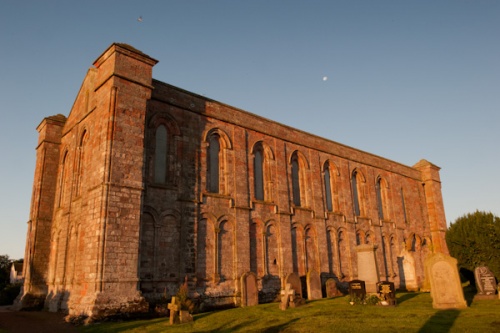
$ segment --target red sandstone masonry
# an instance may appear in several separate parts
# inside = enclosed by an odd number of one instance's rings
[[[187,275],[192,297],[198,298],[204,307],[239,303],[240,277],[249,270],[257,273],[261,301],[271,301],[277,296],[287,273],[295,272],[304,277],[309,270],[321,272],[324,281],[331,276],[344,283],[357,277],[356,247],[358,240],[380,245],[377,251],[380,279],[399,282],[397,259],[405,243],[415,254],[418,279],[423,280],[423,258],[432,249],[445,252],[444,229],[445,223],[438,168],[424,160],[411,167],[286,126],[152,79],[152,68],[157,61],[130,46],[114,43],[96,61],[84,80],[69,116],[45,119],[41,126],[26,253],[34,253],[25,263],[37,268],[26,279],[27,291],[46,297],[44,305],[53,311],[63,310],[74,316],[85,315],[96,319],[121,313],[146,311],[146,300],[153,300],[163,294],[174,295]],[[207,165],[208,135],[214,131],[221,136],[220,193],[207,193]],[[167,183],[158,184],[154,182],[155,139],[156,129],[160,124],[166,127],[168,151],[166,167]],[[266,195],[264,201],[255,200],[253,150],[258,141],[266,146]],[[291,163],[293,153],[301,157],[301,208],[293,205]],[[351,176],[355,169],[360,173],[359,187],[362,210],[361,216],[354,216]],[[328,160],[330,167],[334,211],[327,211],[323,167]],[[384,178],[384,220],[379,220],[376,187],[378,177]],[[57,185],[65,169],[64,186]],[[50,163],[45,162],[44,155],[51,154]],[[400,190],[404,191],[404,209]]]

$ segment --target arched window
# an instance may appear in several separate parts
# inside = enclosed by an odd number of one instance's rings
[[[220,137],[217,133],[213,133],[209,138],[208,152],[207,179],[207,191],[214,193],[219,193],[220,154]]]
[[[264,162],[262,147],[260,144],[256,149],[254,153],[254,180],[255,200],[264,200],[264,185],[263,160]]]
[[[65,197],[67,170],[68,156],[68,152],[66,151],[62,160],[60,168],[59,179],[59,190],[58,207],[62,207],[64,203]]]
[[[78,149],[77,171],[76,178],[76,195],[78,196],[81,194],[83,177],[84,177],[85,167],[84,162],[85,164],[85,157],[86,143],[88,138],[88,134],[87,131],[84,131],[81,137],[80,142]]]
[[[294,155],[292,159],[292,166],[291,164],[292,172],[292,184],[293,202],[295,206],[301,206],[301,193],[299,175],[299,164],[297,155]]]
[[[290,161],[291,167],[291,174],[292,196],[293,204],[298,207],[308,205],[306,173],[309,168],[308,163],[303,154],[297,151],[292,154]]]
[[[326,162],[324,166],[324,175],[325,191],[326,207],[328,211],[332,211],[333,209],[332,193],[331,180],[330,167],[328,162]]]
[[[402,205],[402,209],[404,218],[404,222],[407,223],[408,223],[407,216],[405,201],[404,191],[402,187],[400,190],[400,192]]]
[[[154,166],[154,179],[155,183],[160,184],[165,184],[167,180],[167,162],[168,154],[167,129],[163,124],[157,127],[155,134],[155,143]]]
[[[381,183],[382,179],[380,178],[378,178],[376,183],[376,187],[377,205],[379,218],[380,220],[384,220],[384,207],[382,195],[382,185]]]
[[[360,216],[361,211],[360,210],[360,200],[359,195],[358,182],[357,178],[358,172],[355,170],[352,174],[351,181],[351,185],[353,194],[353,198],[354,212],[356,216]]]

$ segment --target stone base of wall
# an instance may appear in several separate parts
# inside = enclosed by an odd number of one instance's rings
[[[94,295],[82,297],[78,299],[71,300],[68,305],[69,309],[69,313],[66,319],[68,321],[73,321],[89,323],[111,318],[128,318],[141,316],[149,311],[149,304],[139,292],[132,296],[127,296],[113,295],[109,293],[102,292]]]
[[[44,306],[46,295],[40,295],[32,294],[28,293],[24,295],[22,291],[19,296],[15,299],[14,304],[12,308],[18,311],[24,310],[22,311],[34,311],[43,310]]]

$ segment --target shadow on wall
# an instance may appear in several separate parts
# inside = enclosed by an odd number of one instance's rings
[[[449,332],[453,326],[456,319],[459,315],[461,311],[454,309],[448,310],[442,310],[437,312],[420,328],[419,333],[436,332]]]

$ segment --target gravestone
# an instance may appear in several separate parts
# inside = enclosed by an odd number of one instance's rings
[[[291,287],[295,292],[295,297],[299,297],[302,298],[302,286],[300,278],[296,273],[289,273],[285,278],[285,285],[288,283],[290,283]]]
[[[487,266],[481,266],[476,268],[474,272],[476,283],[476,287],[478,292],[473,299],[495,299],[496,289],[496,280],[494,275],[491,271]]]
[[[382,305],[395,306],[396,304],[396,299],[395,286],[393,282],[386,281],[382,281],[377,284],[377,291]]]
[[[467,306],[463,293],[457,266],[457,259],[439,252],[434,254],[429,256],[425,261],[425,268],[426,276],[429,278],[431,287],[431,296],[433,300],[433,308],[438,309],[447,309],[466,308]]]
[[[351,299],[358,299],[362,301],[365,300],[366,296],[366,292],[365,281],[359,280],[353,280],[349,282],[349,294]]]
[[[285,310],[286,310],[293,301],[295,297],[295,292],[292,288],[290,283],[287,283],[284,290],[281,291],[281,298],[280,309],[284,311]]]
[[[320,275],[316,272],[316,271],[312,270],[307,273],[306,277],[307,287],[307,295],[309,300],[320,299],[322,298],[321,281]]]
[[[403,250],[398,258],[399,272],[400,270],[401,289],[405,289],[409,291],[418,291],[419,289],[416,277],[416,269],[414,256],[412,252],[407,250],[406,246],[403,244]]]
[[[172,297],[171,303],[168,304],[168,308],[170,311],[170,325],[176,324],[179,323],[179,319],[178,316],[180,309],[180,305],[177,300],[176,297]]]
[[[193,317],[189,312],[188,310],[180,310],[179,314],[180,320],[181,325],[183,323],[193,322]]]
[[[325,286],[326,284],[326,292],[327,298],[330,298],[338,296],[341,294],[337,287],[337,284],[335,280],[336,279],[330,278],[326,281]]]
[[[376,252],[377,246],[370,244],[364,244],[356,247],[357,254],[358,258],[357,262],[358,266],[358,279],[365,281],[366,291],[372,293],[376,293],[376,283],[379,282],[379,273],[376,256]]]
[[[259,300],[258,299],[258,291],[257,276],[252,272],[248,272],[243,274],[241,278],[241,305],[242,307],[258,305]]]
[[[288,282],[291,286],[291,290],[292,288],[295,292],[293,302],[290,303],[290,307],[294,307],[299,306],[305,304],[305,300],[303,299],[302,290],[302,284],[299,276],[295,273],[289,273],[285,278],[285,287]]]

